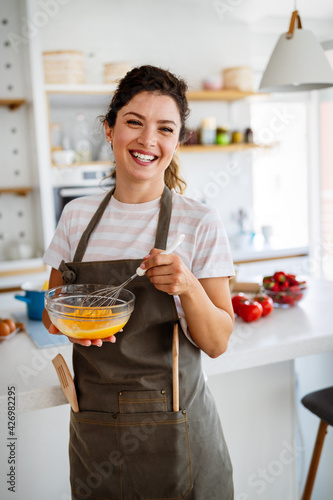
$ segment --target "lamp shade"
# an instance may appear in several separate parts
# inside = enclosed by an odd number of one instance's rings
[[[286,32],[281,35],[275,47],[260,83],[259,90],[265,92],[296,92],[322,89],[328,87],[333,86],[333,70],[330,65],[320,44],[311,31],[302,29],[296,29],[291,38],[287,38]]]

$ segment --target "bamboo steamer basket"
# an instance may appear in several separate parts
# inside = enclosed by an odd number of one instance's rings
[[[132,65],[130,63],[126,62],[114,62],[110,63],[105,63],[104,66],[104,83],[107,84],[115,84],[126,75],[126,73],[132,69]]]
[[[251,67],[247,66],[241,66],[235,67],[225,68],[222,73],[223,75],[223,88],[228,89],[234,89],[242,91],[253,91],[253,72]]]
[[[85,71],[84,56],[83,52],[77,51],[49,51],[43,53],[44,75],[46,84],[82,84],[86,83],[85,76]]]

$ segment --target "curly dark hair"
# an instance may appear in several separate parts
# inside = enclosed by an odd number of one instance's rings
[[[181,120],[181,126],[179,136],[179,143],[184,142],[186,135],[186,120],[189,114],[189,109],[186,94],[188,87],[184,80],[178,78],[170,72],[161,68],[149,65],[144,65],[132,69],[121,79],[111,101],[106,115],[101,117],[102,124],[106,122],[112,129],[115,125],[118,111],[130,101],[133,97],[141,92],[151,92],[160,95],[165,95],[173,98],[178,108]],[[174,156],[165,172],[164,182],[170,189],[174,188],[183,194],[186,187],[186,182],[180,177],[178,159]]]

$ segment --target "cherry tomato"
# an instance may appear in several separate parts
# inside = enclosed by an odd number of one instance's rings
[[[246,301],[250,299],[243,293],[240,293],[232,297],[232,302],[234,313],[238,315],[239,313],[239,307],[240,303]]]
[[[273,300],[268,296],[264,294],[261,294],[254,297],[254,301],[259,302],[261,305],[263,309],[262,316],[266,316],[272,312],[274,308]]]
[[[260,302],[247,300],[239,303],[239,314],[244,321],[249,322],[255,321],[261,317],[263,312],[263,308],[261,304],[259,303]]]

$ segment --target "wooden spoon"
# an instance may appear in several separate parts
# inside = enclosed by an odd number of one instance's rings
[[[65,396],[71,407],[74,412],[79,412],[79,408],[77,398],[74,382],[68,367],[62,355],[59,353],[52,361],[55,368],[62,388]]]

